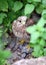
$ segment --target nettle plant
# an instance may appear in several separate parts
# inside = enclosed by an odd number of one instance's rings
[[[42,16],[41,18],[38,22],[38,23],[32,26],[29,26],[26,30],[27,32],[31,34],[30,37],[30,46],[34,48],[34,50],[32,54],[34,57],[37,57],[46,55],[46,26],[45,28],[46,21]]]

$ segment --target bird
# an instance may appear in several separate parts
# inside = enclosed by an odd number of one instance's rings
[[[33,22],[30,18],[29,20],[27,16],[21,16],[19,17],[15,20],[14,20],[12,24],[12,28],[13,34],[20,40],[18,41],[23,40],[26,42],[29,42],[30,38],[30,35],[27,31],[26,33],[26,28],[34,23]]]

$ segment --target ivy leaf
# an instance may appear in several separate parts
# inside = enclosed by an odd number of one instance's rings
[[[23,3],[19,1],[16,1],[14,4],[13,10],[16,12],[22,8],[23,7]]]
[[[5,0],[0,0],[0,11],[6,11],[7,13],[8,9],[8,5],[7,0],[3,1]]]
[[[42,15],[42,16],[46,21],[46,10],[43,10]]]
[[[8,16],[4,13],[0,13],[0,24],[2,24],[4,18]]]
[[[31,14],[34,10],[35,6],[32,4],[26,4],[25,7],[24,11],[25,15]]]

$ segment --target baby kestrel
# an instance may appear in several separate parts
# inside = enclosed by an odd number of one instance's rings
[[[26,31],[26,29],[30,24],[31,26],[32,20],[28,20],[27,16],[21,16],[16,19],[18,20],[14,20],[12,25],[12,29],[15,36],[19,38],[21,41],[22,39],[25,40],[27,42],[29,42],[30,36]]]

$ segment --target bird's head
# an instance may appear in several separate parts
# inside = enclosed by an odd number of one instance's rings
[[[19,23],[23,24],[21,25],[25,25],[25,24],[27,20],[27,16],[20,16],[21,17],[18,17],[17,21],[19,21]]]

